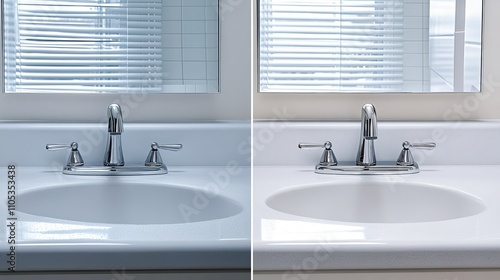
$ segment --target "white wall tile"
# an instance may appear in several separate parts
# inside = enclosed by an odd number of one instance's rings
[[[206,37],[206,42],[205,47],[212,48],[216,48],[218,45],[218,38],[217,34],[207,34]]]
[[[208,92],[215,93],[213,92],[218,92],[218,80],[208,80]]]
[[[218,61],[218,49],[213,47],[207,47],[206,49],[207,61]]]
[[[180,21],[165,20],[163,21],[162,22],[162,34],[178,34],[182,33],[182,22]]]
[[[205,0],[182,0],[182,5],[185,6],[205,6]]]
[[[409,16],[412,17],[419,17],[423,16],[423,4],[413,3],[405,3],[404,6],[404,15],[405,17]]]
[[[206,53],[205,48],[184,48],[183,51],[183,55],[184,61],[206,61]]]
[[[163,70],[163,79],[166,80],[180,80],[184,78],[183,75],[183,63],[181,62],[166,62],[168,63],[164,63]]]
[[[163,60],[166,61],[182,61],[183,57],[182,56],[182,49],[180,48],[164,48],[163,51]]]
[[[208,87],[205,83],[204,85],[196,85],[196,93],[203,93],[208,92]],[[206,81],[205,82],[206,84]]]
[[[422,33],[423,41],[425,41],[427,39],[428,42],[429,34],[429,30],[427,29],[422,29]]]
[[[198,80],[190,80],[186,79],[185,82],[186,85],[205,85],[207,84],[207,80],[206,79]]]
[[[207,79],[215,80],[218,79],[218,62],[207,62]]]
[[[205,47],[206,43],[205,37],[207,37],[203,34],[182,34],[182,45],[183,47],[192,48],[198,48]]]
[[[162,36],[162,44],[164,48],[181,48],[182,46],[182,38],[181,34],[171,34],[167,36]]]
[[[419,54],[423,53],[423,43],[420,41],[405,41],[403,44],[403,50],[404,54]]]
[[[429,0],[425,1],[424,0],[423,7],[423,12],[422,16],[427,17],[429,17],[430,11],[430,4]]]
[[[187,34],[204,34],[206,30],[206,26],[205,21],[189,21],[183,20],[182,23],[182,33]]]
[[[206,6],[205,9],[205,19],[208,20],[218,20],[218,7],[216,6]]]
[[[208,21],[206,21],[206,33],[213,34],[218,34],[218,21],[212,20]]]
[[[421,18],[423,18],[423,21],[422,28],[427,29],[429,28],[429,16],[425,16]]]
[[[176,92],[187,92],[191,93],[212,92],[217,92],[218,88],[218,27],[218,4],[217,0],[169,0],[162,3],[163,8],[162,39],[164,48],[163,55],[163,66],[164,90],[172,90]]]
[[[423,67],[409,67],[405,66],[404,68],[403,66],[403,76],[405,81],[422,81],[423,77]]]
[[[182,20],[205,20],[205,7],[187,7],[183,6],[182,9]]]
[[[182,20],[182,8],[180,7],[170,7],[162,9],[162,20]]]
[[[196,91],[196,85],[185,85],[185,92],[188,93],[195,93]]]
[[[182,0],[165,0],[163,1],[162,2],[162,6],[164,7],[181,6],[182,4]]]
[[[205,6],[209,7],[213,7],[218,5],[218,1],[220,0],[205,0]]]
[[[207,91],[208,92],[218,92],[219,90],[219,81],[217,80],[208,80],[207,83],[208,81],[207,88],[208,86]]]
[[[423,17],[413,16],[405,16],[403,20],[403,24],[404,28],[423,28]]]
[[[429,55],[428,53],[424,53],[423,56],[423,67],[424,67],[428,68],[429,66]]]
[[[196,80],[201,79],[205,79],[207,78],[206,67],[206,62],[184,62],[183,65],[183,75],[184,79],[192,79]]]
[[[162,87],[162,88],[164,92],[177,93],[184,93],[186,92],[185,87],[184,85],[168,85],[164,84]]]
[[[406,52],[403,56],[403,65],[406,67],[422,67],[423,65],[423,55],[421,54],[406,54]]]
[[[183,84],[183,80],[164,80],[163,83],[163,85],[179,85]]]
[[[404,29],[403,40],[406,41],[422,41],[423,39],[423,30],[421,29]]]

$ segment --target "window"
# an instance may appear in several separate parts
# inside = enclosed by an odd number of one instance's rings
[[[21,92],[40,93],[127,93],[142,92],[153,93],[172,92],[176,93],[193,92],[218,92],[218,34],[217,1],[207,1],[117,0],[79,0],[75,1],[43,0],[5,0],[4,5],[4,35],[5,91],[16,93]]]
[[[314,92],[333,91],[382,92],[401,91],[403,86],[403,0],[381,1],[365,1],[299,0],[260,0],[260,92]]]
[[[251,110],[251,68],[251,13],[252,1],[228,2],[224,0],[162,0],[163,89],[170,87],[185,88],[186,92],[207,93],[199,83],[214,83],[216,94],[144,94],[138,91],[127,94],[99,92],[94,94],[65,92],[55,93],[0,93],[0,120],[33,120],[55,122],[102,122],[107,107],[112,103],[121,104],[127,122],[205,122],[225,120],[249,120]],[[169,69],[173,63],[182,66]],[[8,8],[7,1],[3,1],[4,8]],[[200,33],[202,27],[206,28],[206,33]],[[184,93],[177,89],[172,89],[177,93]],[[202,50],[206,50],[205,61],[203,54]],[[206,80],[201,79],[206,72]],[[198,38],[207,38],[201,42]],[[200,66],[206,66],[206,71]],[[193,71],[200,68],[200,72]],[[203,23],[199,22],[204,17]]]

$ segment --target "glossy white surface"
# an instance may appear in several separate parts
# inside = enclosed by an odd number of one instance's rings
[[[33,215],[79,222],[118,224],[179,224],[206,221],[230,217],[239,214],[243,209],[239,203],[220,194],[209,194],[212,198],[207,202],[208,196],[197,194],[200,190],[194,187],[160,183],[145,183],[135,178],[119,179],[113,177],[104,179],[97,178],[92,182],[67,184],[35,188],[21,193],[16,197],[19,201],[18,211]],[[201,212],[193,208],[193,200],[196,196],[200,207],[204,206]]]
[[[303,271],[329,269],[389,269],[452,268],[498,268],[500,256],[500,225],[497,221],[500,216],[499,190],[497,175],[500,171],[500,165],[454,165],[421,166],[421,173],[412,175],[396,176],[351,176],[314,174],[314,165],[306,166],[258,166],[254,168],[254,270],[292,270]],[[419,207],[419,211],[428,211],[428,208],[439,207],[439,201],[457,211],[453,203],[465,198],[467,202],[464,207],[472,200],[481,201],[484,205],[484,210],[474,214],[475,210],[451,219],[402,223],[349,222],[330,219],[321,219],[274,210],[266,204],[267,199],[274,194],[300,189],[305,185],[319,186],[317,190],[324,196],[316,205],[318,214],[326,207],[329,199],[333,202],[340,202],[338,198],[334,197],[335,191],[325,192],[321,186],[336,185],[370,187],[384,185],[392,185],[396,186],[405,184],[415,185],[430,185],[439,189],[441,193],[435,193],[419,203],[411,202],[414,196],[403,198],[402,203]],[[295,193],[289,192],[295,200],[291,203],[300,204],[300,200],[319,195],[312,192]],[[358,203],[363,201],[351,197],[347,202]],[[435,215],[448,215],[444,211]]]
[[[266,204],[273,209],[294,215],[332,221],[366,223],[404,223],[429,222],[461,218],[477,214],[485,209],[484,204],[478,199],[466,193],[427,184],[418,184],[406,182],[381,182],[369,179],[363,180],[357,180],[356,182],[339,180],[335,182],[286,188],[271,195],[266,199]]]
[[[250,168],[229,162],[226,166],[186,167],[171,167],[169,174],[148,176],[102,177],[63,175],[58,167],[26,167],[18,164],[16,168],[17,202],[18,210],[49,211],[47,217],[16,211],[16,271],[30,271],[133,270],[200,270],[236,269],[249,270],[251,261],[250,240]],[[8,265],[6,257],[11,245],[7,244],[9,230],[1,230],[0,235],[0,252],[3,260],[0,269],[6,272]],[[7,189],[0,193],[0,219],[6,222],[8,217],[7,205]],[[179,220],[180,205],[188,210],[187,219]],[[0,174],[7,174],[7,168],[0,168]],[[151,209],[147,200],[159,208]],[[76,214],[80,219],[85,221],[73,221]],[[139,213],[130,213],[130,209],[139,211]]]
[[[162,157],[169,170],[169,174],[138,176],[87,176],[63,175],[61,171],[68,158],[69,151],[48,152],[45,148],[45,144],[77,142],[86,165],[102,165],[107,135],[106,123],[95,124],[53,123],[22,123],[16,122],[0,123],[0,173],[5,175],[0,182],[5,188],[0,194],[0,219],[7,223],[15,221],[15,251],[17,256],[16,271],[145,270],[200,270],[235,269],[248,271],[250,267],[251,208],[250,203],[250,152],[241,152],[238,147],[249,144],[250,122],[151,124],[127,123],[126,119],[122,138],[125,166],[143,165],[153,140],[161,144],[180,143],[185,147],[177,153],[162,152]],[[11,242],[12,230],[8,227],[0,232],[0,271],[7,271]],[[7,165],[15,165],[16,205],[15,216],[11,216],[7,209],[8,182]]]

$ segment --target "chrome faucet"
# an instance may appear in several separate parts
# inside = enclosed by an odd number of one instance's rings
[[[339,165],[333,152],[333,146],[331,142],[327,141],[323,144],[300,143],[298,147],[302,149],[309,148],[323,148],[324,150],[319,162],[315,167],[315,172],[319,174],[334,174],[341,175],[345,174],[356,175],[385,175],[414,174],[419,172],[420,170],[411,153],[410,148],[431,149],[435,148],[436,144],[431,142],[421,143],[411,143],[407,141],[403,141],[403,149],[395,162],[388,161],[377,164],[374,146],[374,140],[378,138],[377,114],[375,108],[372,104],[366,104],[362,106],[361,117],[361,129],[359,146],[355,162],[345,162]]]
[[[107,115],[108,113],[108,139],[105,151],[104,162],[104,166],[124,166],[124,161],[122,147],[121,139],[121,135],[124,130],[123,125],[123,119],[122,115],[121,108],[118,104],[111,104],[108,108]]]
[[[104,166],[85,166],[84,161],[78,149],[78,143],[74,142],[68,145],[60,144],[46,144],[46,150],[53,150],[72,149],[66,164],[63,168],[63,174],[72,175],[116,176],[135,175],[154,175],[167,174],[168,170],[166,166],[163,162],[159,150],[162,149],[172,151],[177,151],[183,148],[183,144],[160,144],[153,142],[147,158],[142,166],[125,166],[122,148],[121,135],[124,130],[122,113],[121,108],[118,104],[112,104],[108,106],[107,114],[108,116],[108,137],[104,159]]]
[[[371,104],[366,104],[362,106],[361,117],[361,132],[359,146],[356,158],[356,165],[361,166],[373,166],[377,164],[374,145],[374,140],[378,138],[377,117],[375,107]]]

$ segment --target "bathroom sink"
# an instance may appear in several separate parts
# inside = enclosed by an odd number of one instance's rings
[[[36,188],[20,193],[18,197],[18,211],[29,214],[59,219],[83,222],[120,224],[175,224],[206,221],[229,217],[240,213],[243,208],[236,202],[221,195],[214,196],[189,187],[165,184],[121,182],[118,179],[106,182],[69,184]]]
[[[275,210],[299,216],[334,221],[368,223],[411,223],[440,221],[461,218],[477,214],[484,210],[485,206],[478,198],[463,192],[425,184],[407,183],[361,182],[351,183],[333,183],[303,186],[287,188],[277,192],[269,197],[266,202],[268,206]]]

